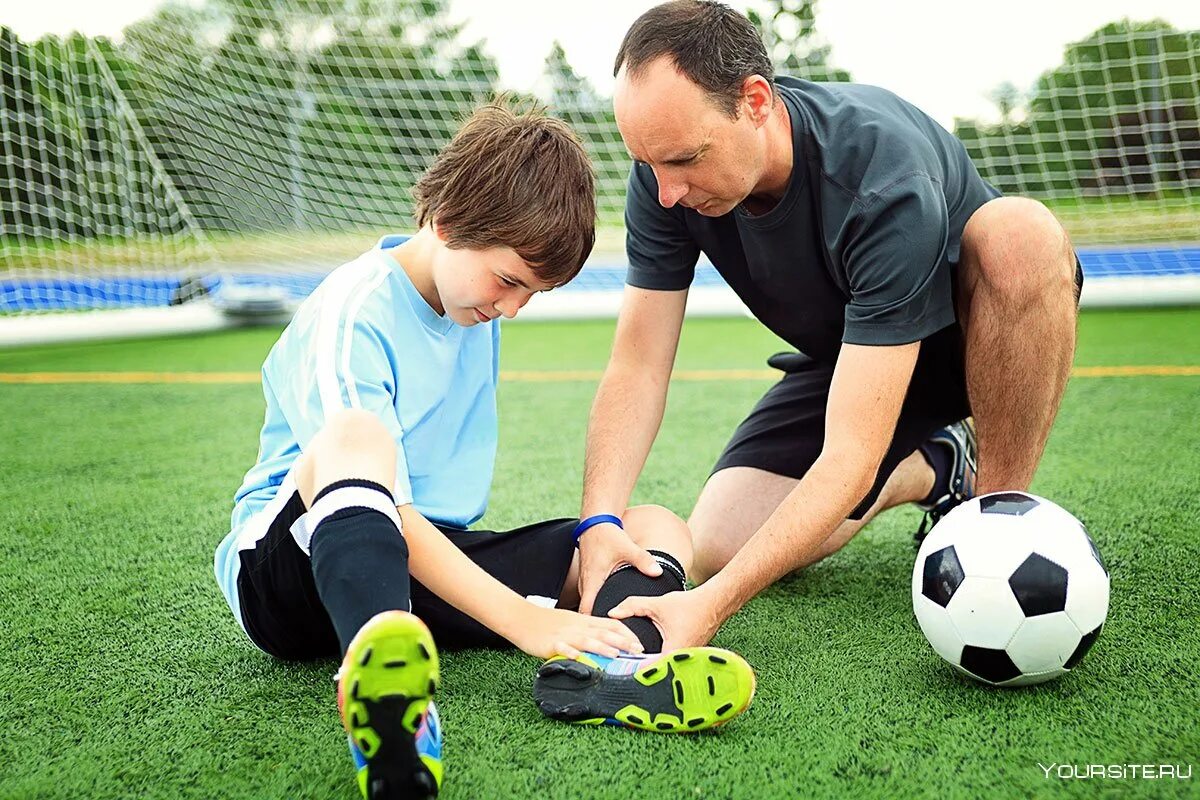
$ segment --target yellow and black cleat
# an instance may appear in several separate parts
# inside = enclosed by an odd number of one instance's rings
[[[366,800],[391,800],[436,797],[442,781],[442,738],[440,721],[432,701],[439,679],[438,655],[430,632],[420,619],[404,611],[390,611],[377,614],[362,627],[350,644],[338,674],[338,705],[356,767],[359,788]]]
[[[554,658],[541,665],[535,680],[534,697],[540,711],[550,718],[580,724],[610,724],[657,732],[695,732],[723,725],[746,710],[753,698],[756,682],[754,671],[742,657],[730,651],[712,647],[693,647],[647,656],[624,655],[613,659],[589,653],[577,659]]]

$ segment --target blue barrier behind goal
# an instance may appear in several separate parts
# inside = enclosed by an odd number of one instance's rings
[[[301,270],[235,269],[204,275],[192,275],[151,271],[108,275],[38,277],[34,276],[0,277],[0,313],[63,311],[108,308],[150,307],[168,306],[180,293],[181,283],[187,280],[197,281],[210,293],[217,294],[228,281],[242,287],[270,287],[285,292],[292,300],[301,300],[313,291],[327,273],[327,269]],[[1155,279],[1172,277],[1200,279],[1200,245],[1162,247],[1080,248],[1078,252],[1086,280]],[[624,286],[625,265],[610,259],[590,261],[576,279],[555,293],[615,292]],[[693,288],[723,288],[726,284],[711,264],[703,260],[697,267]]]

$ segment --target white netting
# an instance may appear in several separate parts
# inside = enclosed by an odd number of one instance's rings
[[[329,268],[361,251],[383,233],[411,228],[411,185],[471,109],[500,89],[496,64],[483,43],[467,43],[440,0],[211,0],[206,6],[169,5],[127,28],[119,43],[77,36],[21,42],[7,29],[0,33],[0,314],[59,309],[165,304],[217,285],[270,283],[301,295]],[[1004,118],[998,125],[959,121],[955,128],[986,177],[1007,192],[1042,197],[1061,217],[1080,246],[1089,277],[1122,276],[1138,279],[1200,276],[1200,35],[1161,24],[1120,22],[1068,47],[1063,62],[1026,95],[1012,88],[998,96]],[[621,285],[621,218],[628,161],[607,100],[578,77],[556,45],[537,88],[543,100],[576,127],[597,162],[600,226],[597,264],[589,267],[569,291],[613,291]],[[828,46],[795,53],[812,29],[801,24],[795,32],[780,24],[772,47],[788,72],[817,77],[848,77],[824,64]],[[720,283],[710,271],[701,271],[701,286]]]

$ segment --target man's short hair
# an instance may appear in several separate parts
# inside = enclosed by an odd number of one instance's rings
[[[577,275],[595,243],[595,216],[594,172],[588,155],[568,124],[545,115],[538,109],[514,110],[513,103],[500,99],[476,110],[413,188],[418,226],[435,221],[448,246],[454,249],[508,247],[527,263],[540,281],[554,285],[564,284]]]
[[[663,56],[668,56],[685,76],[706,91],[716,104],[732,117],[736,117],[745,79],[758,74],[770,82],[774,80],[774,70],[758,31],[748,18],[725,5],[711,0],[672,0],[650,9],[635,21],[623,39],[614,64],[614,77],[624,65],[629,77],[635,77],[651,62]]]

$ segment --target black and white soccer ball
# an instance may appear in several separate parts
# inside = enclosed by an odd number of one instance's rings
[[[1081,522],[1055,503],[1031,494],[1010,491],[984,495],[960,504],[934,527],[920,547],[912,578],[913,609],[922,631],[936,652],[960,672],[989,685],[1018,686],[1045,682],[1074,669],[1098,637],[1108,612],[1110,580],[1097,549]]]

